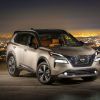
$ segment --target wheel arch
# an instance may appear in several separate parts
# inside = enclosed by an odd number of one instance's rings
[[[42,56],[42,57],[39,58],[37,64],[37,68],[39,64],[43,62],[46,62],[49,66],[50,68],[50,66],[49,62],[47,58]]]
[[[18,61],[14,52],[10,51],[10,53],[9,51],[6,57],[6,62],[8,62],[8,58],[11,56],[15,56],[13,57],[16,59],[16,63],[17,67],[19,65],[18,62]]]
[[[49,60],[45,57],[40,57],[37,63],[37,68],[36,74],[38,79],[40,82],[40,83],[45,84],[52,84],[55,80],[55,78],[52,74],[51,66],[50,65]],[[39,69],[38,71],[39,67],[38,66],[41,66],[39,64],[45,61],[48,65],[49,71],[50,71],[49,75],[49,79],[48,80],[44,82],[40,80],[40,76],[41,77],[38,73]],[[45,63],[44,62],[44,64],[45,64]]]
[[[7,62],[9,57],[12,56],[16,57],[15,56],[15,54],[11,51],[7,54],[6,58],[6,62]]]

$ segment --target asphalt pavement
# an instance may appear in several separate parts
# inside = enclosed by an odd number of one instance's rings
[[[85,100],[100,100],[100,77],[98,77],[95,81],[89,82],[84,82],[83,80],[76,78],[78,79],[68,79],[56,80],[56,82],[51,85],[43,85],[40,83],[38,81],[36,77],[36,76],[31,73],[24,71],[23,71],[19,77],[11,77],[8,73],[7,68],[5,63],[0,63],[0,100]]]

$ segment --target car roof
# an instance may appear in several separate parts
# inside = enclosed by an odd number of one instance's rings
[[[65,30],[57,29],[34,29],[34,31],[39,32],[54,32],[63,31]]]
[[[30,30],[18,30],[14,32],[14,34],[22,32],[29,32],[40,33],[47,32],[45,33],[52,32],[64,32],[64,30],[60,29],[35,29],[31,28]]]

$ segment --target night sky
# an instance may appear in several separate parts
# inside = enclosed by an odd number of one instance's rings
[[[99,30],[100,28],[100,0],[0,0],[0,33],[4,33],[11,32],[18,29],[28,29],[32,27],[35,28],[57,28],[69,30]]]

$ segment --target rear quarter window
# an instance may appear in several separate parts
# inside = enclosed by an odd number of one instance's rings
[[[17,34],[14,39],[14,42],[17,43],[21,43],[21,41],[20,34]]]
[[[26,34],[21,33],[23,34],[17,34],[14,39],[14,42],[19,44],[26,45],[27,45],[29,37],[29,34],[24,33]]]

